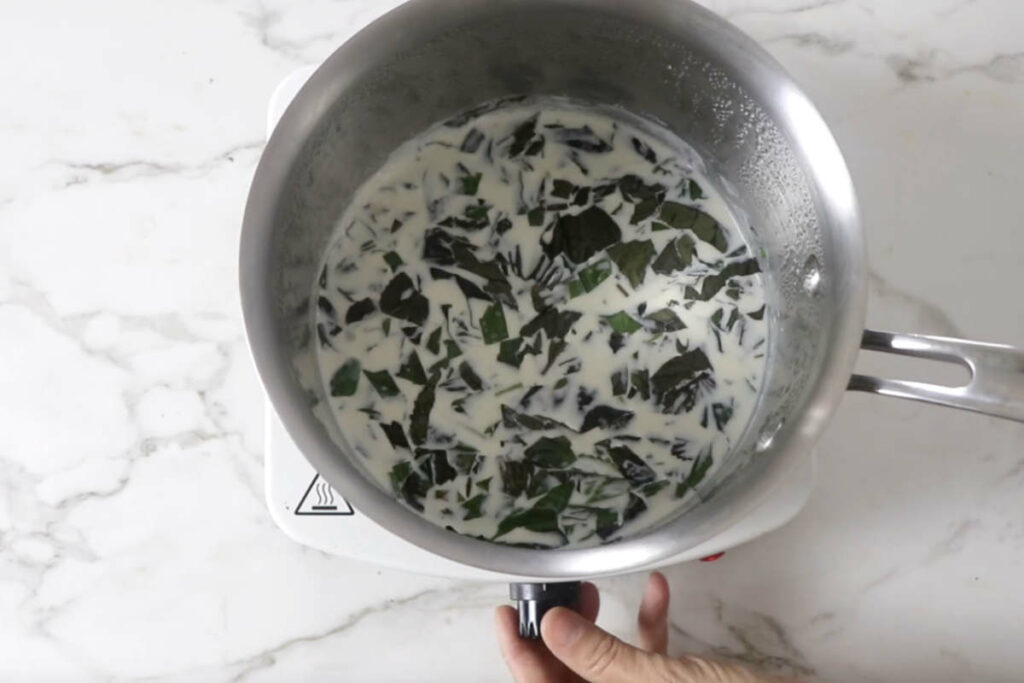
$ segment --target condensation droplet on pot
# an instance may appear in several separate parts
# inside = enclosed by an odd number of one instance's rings
[[[820,265],[818,259],[815,255],[811,255],[806,260],[804,266],[804,273],[802,283],[805,290],[810,294],[814,294],[818,291],[821,281],[821,274]]]
[[[778,421],[778,422],[768,426],[761,432],[756,444],[756,452],[761,453],[767,451],[772,445],[775,437],[783,424],[783,420]]]

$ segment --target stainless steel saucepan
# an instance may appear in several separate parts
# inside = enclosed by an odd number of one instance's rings
[[[1024,421],[1024,351],[1005,346],[925,336],[864,331],[866,275],[863,238],[850,176],[834,139],[818,112],[779,64],[747,36],[716,15],[685,0],[412,0],[364,29],[335,52],[310,79],[281,119],[260,161],[246,207],[240,257],[240,285],[247,335],[264,385],[287,430],[314,467],[362,513],[399,536],[430,551],[465,564],[535,580],[559,581],[639,569],[676,555],[725,530],[747,515],[816,443],[847,388],[939,404]],[[747,217],[770,292],[770,350],[765,386],[746,435],[719,471],[699,487],[702,503],[658,527],[608,546],[562,550],[535,550],[497,545],[448,532],[403,507],[362,472],[328,414],[310,343],[310,296],[318,264],[338,219],[356,188],[404,141],[442,119],[482,102],[511,94],[548,94],[616,104],[664,123],[697,150],[739,214]],[[971,382],[956,388],[850,374],[859,348],[961,363],[971,369]]]

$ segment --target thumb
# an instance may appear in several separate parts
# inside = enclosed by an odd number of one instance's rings
[[[665,680],[664,675],[671,668],[670,659],[637,649],[606,632],[567,608],[554,608],[544,615],[541,626],[542,637],[548,649],[571,670],[591,683],[631,683],[648,680]]]

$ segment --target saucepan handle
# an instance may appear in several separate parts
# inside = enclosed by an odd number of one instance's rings
[[[897,380],[854,374],[851,378],[848,389],[932,403],[1018,421],[1024,422],[1024,350],[1010,346],[969,341],[943,337],[864,330],[861,349],[961,364],[970,370],[971,378],[967,384],[955,387],[911,381]]]

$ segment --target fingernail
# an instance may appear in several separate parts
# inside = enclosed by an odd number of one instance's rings
[[[579,639],[585,626],[583,618],[577,614],[565,608],[559,608],[549,613],[545,620],[551,621],[547,630],[553,645],[560,647],[567,647]]]

